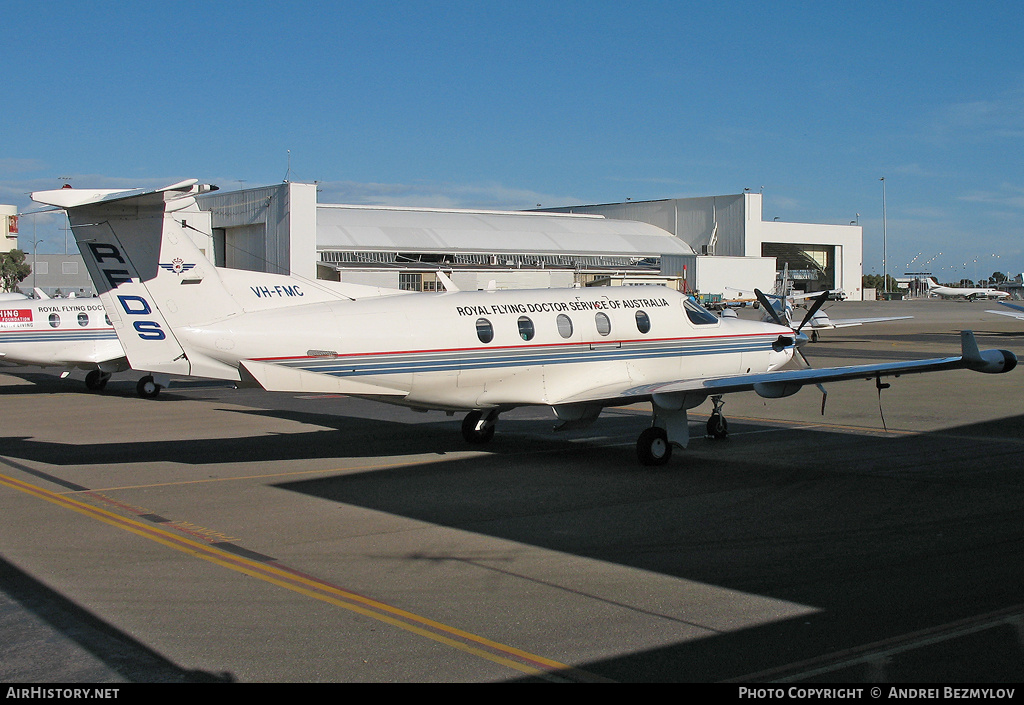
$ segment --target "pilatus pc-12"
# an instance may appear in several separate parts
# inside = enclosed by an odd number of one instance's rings
[[[713,436],[726,433],[720,409],[723,394],[751,390],[768,399],[791,395],[804,386],[843,380],[966,368],[987,373],[1007,372],[1017,364],[1012,352],[978,349],[971,331],[963,332],[960,356],[811,370],[796,349],[806,337],[788,324],[717,317],[681,293],[659,286],[487,291],[408,293],[283,275],[214,267],[188,235],[188,214],[199,212],[194,196],[213,189],[191,180],[159,189],[121,192],[69,189],[33,193],[34,200],[65,209],[92,278],[133,369],[228,380],[273,391],[333,393],[364,397],[420,409],[466,413],[461,430],[469,443],[490,441],[500,413],[524,405],[550,406],[564,428],[588,425],[607,407],[650,402],[651,424],[638,436],[637,451],[642,464],[667,463],[674,447],[686,447],[689,437],[687,412],[711,398],[714,409],[708,427]],[[787,369],[796,354],[798,369]]]

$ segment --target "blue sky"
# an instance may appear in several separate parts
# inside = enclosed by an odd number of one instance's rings
[[[1024,6],[1021,2],[694,3],[678,2],[258,2],[59,2],[40,4],[1,0],[5,109],[0,117],[0,201],[30,211],[29,191],[70,184],[81,187],[153,186],[193,177],[230,189],[292,180],[321,182],[321,202],[519,208],[725,194],[764,189],[764,219],[847,224],[858,219],[864,227],[865,273],[882,271],[882,182],[885,177],[889,271],[929,269],[945,280],[1024,271],[1024,51],[1021,40]],[[54,218],[35,223],[41,251],[63,251],[64,235]]]

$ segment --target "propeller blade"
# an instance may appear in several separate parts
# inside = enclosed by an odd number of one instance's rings
[[[812,306],[808,311],[800,325],[796,330],[799,333],[802,328],[808,323],[826,301],[828,296],[828,292],[823,292],[820,296],[814,298],[815,303]]]
[[[789,327],[781,318],[769,299],[759,289],[755,289],[754,292],[756,297],[761,305],[765,309],[778,325]]]

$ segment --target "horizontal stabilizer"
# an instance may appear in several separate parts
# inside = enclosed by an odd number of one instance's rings
[[[341,377],[311,372],[305,370],[251,360],[242,360],[241,365],[250,378],[267,391],[306,392],[343,394],[355,396],[406,396],[407,391],[376,385]],[[242,381],[246,382],[246,375],[242,373]]]

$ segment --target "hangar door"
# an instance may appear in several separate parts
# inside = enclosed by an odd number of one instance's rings
[[[836,277],[835,273],[836,261],[836,246],[815,244],[767,243],[762,243],[761,255],[765,257],[774,257],[777,261],[777,266],[780,273],[788,266],[789,276],[793,288],[806,292],[824,291],[836,288]]]
[[[256,271],[267,271],[266,264],[266,226],[263,222],[256,224],[224,228],[224,258],[225,266],[229,268]]]

